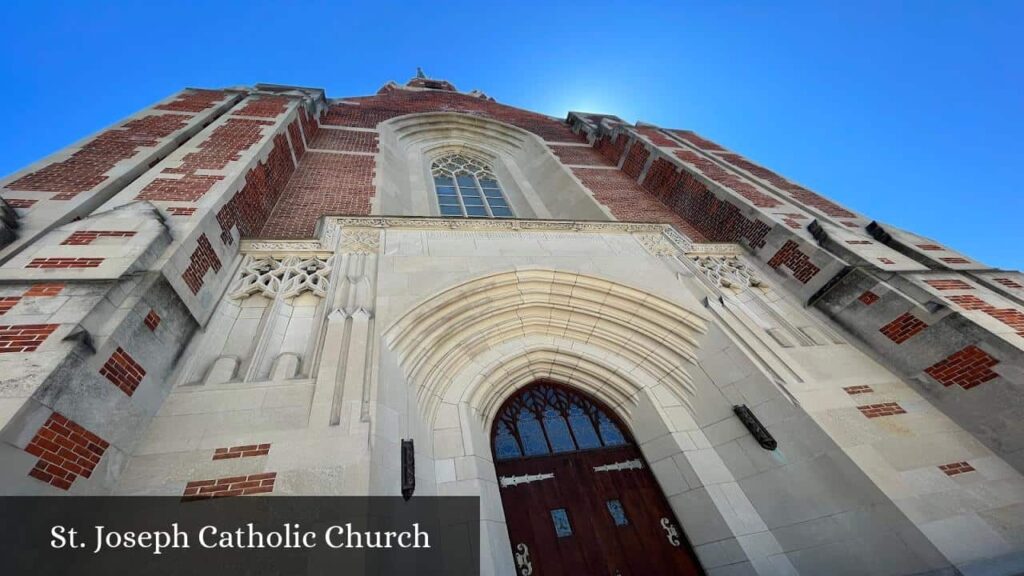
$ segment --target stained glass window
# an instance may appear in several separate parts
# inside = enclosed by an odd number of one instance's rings
[[[441,216],[459,216],[481,218],[510,218],[514,215],[491,167],[486,161],[464,154],[451,154],[434,160],[431,169]]]
[[[556,534],[560,538],[570,536],[572,535],[572,529],[567,512],[563,507],[558,509],[553,509],[550,511]]]
[[[631,443],[617,422],[605,409],[584,394],[557,385],[542,383],[528,386],[506,401],[500,410],[494,426],[493,437],[495,459],[501,460],[618,446]]]
[[[627,526],[629,522],[622,505],[620,501],[616,499],[606,501],[607,508],[616,526]]]

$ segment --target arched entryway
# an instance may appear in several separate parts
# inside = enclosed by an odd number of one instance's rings
[[[571,575],[646,576],[665,574],[686,575],[703,573],[674,515],[627,428],[610,409],[585,393],[553,382],[538,381],[519,390],[502,404],[493,423],[491,436],[493,454],[512,548],[519,576]]]

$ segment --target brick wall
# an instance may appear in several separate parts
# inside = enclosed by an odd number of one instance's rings
[[[221,460],[261,456],[268,455],[271,445],[269,444],[256,444],[219,448],[215,449],[212,460]]]
[[[973,286],[961,280],[955,279],[927,279],[923,282],[939,290],[969,290],[973,289]]]
[[[189,501],[223,497],[252,495],[272,492],[276,479],[276,472],[246,475],[216,479],[194,481],[187,483],[181,501]]]
[[[566,122],[532,112],[511,107],[490,100],[448,91],[414,91],[395,89],[373,96],[346,99],[347,104],[343,102],[330,106],[321,123],[326,125],[374,128],[379,123],[395,117],[418,112],[444,111],[459,112],[485,117],[513,125],[533,133],[547,141],[562,142],[581,142],[583,138],[573,132]]]
[[[310,142],[310,149],[376,153],[378,149],[378,134],[374,132],[338,129],[324,129],[319,131],[315,139]]]
[[[791,198],[803,204],[817,209],[829,216],[836,217],[855,218],[856,215],[835,203],[803,187],[789,181],[770,170],[755,164],[736,154],[720,154],[719,157],[734,166],[738,167],[788,193]]]
[[[178,96],[171,102],[156,106],[155,108],[161,110],[185,112],[198,113],[213,107],[218,102],[222,100],[227,96],[226,92],[215,90],[190,90]]]
[[[106,441],[58,413],[54,411],[25,448],[25,452],[40,458],[27,475],[66,491],[79,476],[89,478],[109,446]]]
[[[55,324],[24,324],[22,325],[0,325],[0,353],[34,352],[59,325]]]
[[[274,118],[285,112],[290,99],[285,97],[273,96],[258,96],[247,99],[242,107],[237,109],[232,112],[232,116],[251,116],[269,118]]]
[[[100,266],[104,259],[102,258],[63,258],[56,257],[52,258],[33,258],[26,266],[26,268],[49,269],[95,268]]]
[[[634,179],[639,177],[650,154],[641,141],[636,140],[630,148],[622,167],[622,171],[627,175]]]
[[[119,346],[99,371],[105,378],[124,392],[127,396],[132,396],[146,374],[146,370]]]
[[[153,310],[151,309],[143,321],[145,326],[151,330],[151,331],[155,331],[159,325],[161,320],[160,316]]]
[[[193,294],[197,294],[202,287],[204,282],[204,276],[208,270],[213,270],[216,274],[221,268],[221,263],[213,248],[205,234],[201,234],[197,240],[197,246],[194,250],[190,258],[190,264],[182,274],[182,278]]]
[[[258,232],[264,225],[280,198],[289,180],[295,172],[295,168],[286,138],[282,133],[274,137],[274,146],[267,158],[266,162],[260,162],[246,174],[244,187],[231,198],[217,213],[217,219],[222,231],[221,240],[226,246],[233,243],[231,230],[237,226],[241,237],[250,237]]]
[[[224,176],[196,174],[200,170],[223,170],[231,162],[240,159],[240,154],[255,145],[262,137],[264,128],[273,124],[269,121],[232,118],[216,128],[204,141],[197,145],[198,150],[185,155],[179,167],[165,167],[161,173],[183,175],[179,178],[156,178],[144,187],[136,198],[140,200],[167,201],[195,201],[202,197],[218,182],[223,180]]]
[[[970,311],[979,310],[1008,326],[1017,332],[1018,335],[1024,336],[1024,313],[1014,308],[999,308],[974,295],[956,295],[947,297],[950,301]]]
[[[90,230],[86,231],[78,231],[74,232],[61,242],[61,245],[88,245],[98,238],[130,238],[136,235],[136,231],[120,231],[98,230]]]
[[[970,345],[926,369],[926,373],[944,386],[948,387],[955,384],[967,390],[994,379],[999,375],[990,369],[999,364],[998,360],[976,346]]]
[[[592,193],[597,201],[606,206],[617,219],[625,221],[640,221],[672,224],[682,232],[697,240],[703,240],[703,236],[685,220],[644,190],[631,178],[625,175],[623,171],[591,168],[572,168],[572,172]]]
[[[894,402],[889,402],[869,405],[857,406],[858,410],[866,417],[870,419],[887,416],[897,415],[906,413],[898,403]]]
[[[776,253],[768,262],[769,266],[775,269],[782,267],[787,268],[792,272],[793,277],[800,282],[805,284],[809,281],[821,270],[811,262],[809,256],[802,252],[798,244],[794,241],[788,240]]]
[[[717,183],[734,191],[750,201],[755,206],[761,208],[771,208],[783,205],[780,201],[759,190],[749,183],[730,173],[706,158],[688,150],[675,150],[674,155],[683,161],[694,166],[705,176]]]
[[[136,154],[140,148],[157,146],[161,139],[184,127],[191,116],[179,114],[155,114],[129,121],[116,128],[105,131],[73,153],[68,159],[50,164],[37,171],[28,174],[6,185],[8,190],[60,192],[50,199],[57,200],[68,200],[80,193],[90,190],[107,180],[107,174],[117,162],[130,158]]]
[[[928,325],[908,312],[903,314],[882,327],[879,331],[896,344],[901,344],[911,338],[925,329]]]
[[[309,151],[304,157],[294,175],[288,183],[279,201],[259,233],[262,238],[312,238],[317,219],[322,215],[369,215],[371,208],[371,201],[375,191],[373,183],[374,169],[374,157],[361,155],[337,154]]]

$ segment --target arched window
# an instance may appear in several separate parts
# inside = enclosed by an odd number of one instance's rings
[[[504,460],[627,445],[632,443],[626,436],[617,420],[602,407],[588,397],[571,389],[547,383],[541,383],[526,387],[504,403],[496,418],[493,432],[494,454],[497,460]]]
[[[459,153],[444,156],[434,160],[431,169],[441,215],[486,218],[510,218],[514,215],[489,164],[485,160]]]

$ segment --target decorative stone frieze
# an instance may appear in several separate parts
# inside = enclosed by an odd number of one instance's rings
[[[241,278],[236,289],[232,291],[231,297],[237,299],[245,298],[255,294],[261,294],[269,298],[280,296],[285,298],[297,296],[307,291],[324,298],[329,282],[332,258],[292,256],[281,258],[248,256],[242,266],[240,274]]]

